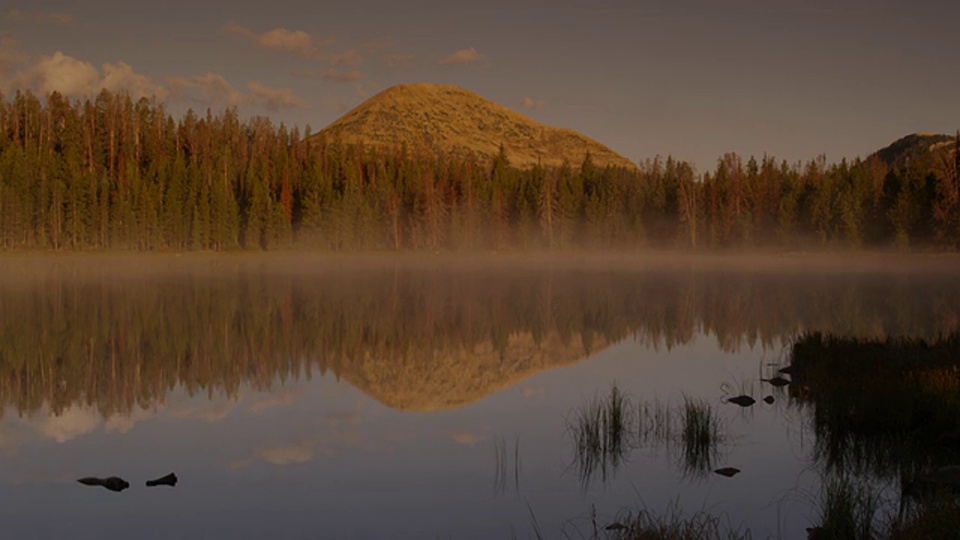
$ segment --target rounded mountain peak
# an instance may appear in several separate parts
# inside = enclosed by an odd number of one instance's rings
[[[326,139],[394,151],[404,147],[410,152],[421,155],[471,156],[481,160],[493,160],[502,145],[511,164],[522,168],[540,164],[544,166],[579,165],[589,152],[594,163],[600,166],[608,165],[635,168],[631,162],[600,143],[572,130],[548,126],[455,85],[431,83],[399,84],[381,91],[342,116],[318,134]]]

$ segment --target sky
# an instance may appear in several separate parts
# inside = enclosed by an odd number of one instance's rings
[[[803,161],[824,154],[829,162],[866,155],[912,132],[954,133],[960,125],[960,2],[925,0],[907,2],[852,0],[829,1],[733,0],[664,1],[624,0],[487,0],[483,2],[367,0],[345,2],[282,0],[251,2],[86,0],[4,0],[0,7],[0,89],[9,97],[17,88],[42,93],[56,90],[76,99],[90,98],[103,88],[162,98],[171,114],[236,106],[243,117],[265,115],[290,127],[321,129],[364,100],[395,84],[425,82],[456,84],[547,124],[575,129],[605,144],[634,162],[669,155],[692,162],[699,172],[710,171],[725,152]]]

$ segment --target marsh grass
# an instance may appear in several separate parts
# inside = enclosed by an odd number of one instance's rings
[[[881,506],[881,498],[866,487],[854,482],[847,477],[830,479],[824,483],[819,503],[819,517],[820,525],[813,530],[812,538],[862,540],[870,540],[875,538],[875,525]]]
[[[595,533],[594,538],[644,540],[735,540],[748,539],[752,537],[749,529],[732,526],[726,514],[714,514],[701,510],[688,515],[682,511],[677,501],[670,503],[663,512],[655,512],[645,507],[621,513],[614,521]]]
[[[632,448],[633,431],[632,406],[629,398],[614,384],[609,395],[601,398],[595,398],[577,411],[573,423],[569,428],[572,432],[576,448],[575,463],[582,483],[586,486],[594,476],[599,475],[602,481],[606,481],[623,462]]]
[[[572,433],[575,446],[575,458],[572,467],[576,467],[584,488],[596,477],[605,482],[612,476],[633,450],[640,448],[664,449],[670,455],[676,458],[685,475],[702,478],[710,473],[720,455],[720,445],[727,440],[725,423],[721,420],[715,406],[703,400],[686,397],[679,408],[660,401],[643,401],[634,407],[632,399],[613,386],[609,395],[601,398],[595,398],[576,410],[568,424],[568,431]]]
[[[682,408],[682,423],[681,438],[683,449],[683,454],[684,469],[687,474],[700,477],[708,475],[712,470],[719,456],[719,446],[723,439],[722,432],[722,423],[713,407],[705,401],[685,396]]]
[[[670,406],[657,400],[641,402],[638,406],[638,443],[642,445],[649,443],[657,443],[672,440],[675,435],[674,412]]]

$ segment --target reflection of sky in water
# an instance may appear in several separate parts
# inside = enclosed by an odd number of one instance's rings
[[[687,345],[657,352],[629,339],[577,364],[543,372],[461,409],[410,414],[389,409],[330,374],[275,384],[269,393],[243,388],[237,398],[190,396],[179,387],[156,406],[104,419],[91,406],[75,405],[54,418],[45,410],[21,418],[8,409],[0,426],[0,516],[10,537],[37,536],[100,537],[110,533],[128,537],[437,537],[472,538],[533,536],[532,512],[546,537],[559,536],[562,526],[588,535],[591,504],[602,517],[641,505],[657,510],[676,500],[686,509],[726,513],[734,526],[744,521],[758,538],[781,531],[787,538],[804,531],[816,481],[800,419],[780,401],[746,410],[720,403],[722,382],[753,381],[757,398],[770,391],[756,382],[763,364],[782,358],[780,350],[721,353],[713,337],[702,336]],[[607,486],[595,481],[585,492],[574,469],[569,469],[574,450],[564,422],[574,408],[592,397],[608,393],[613,382],[634,398],[680,403],[685,393],[719,405],[733,438],[722,464],[744,469],[734,478],[683,479],[675,460],[662,450],[638,449]],[[73,480],[86,475],[119,475],[131,482],[131,488],[121,494],[81,486]],[[494,492],[496,444],[506,446],[507,491]],[[173,471],[181,478],[177,488],[144,488],[143,481]],[[520,465],[519,495],[513,483],[514,445],[519,443]]]

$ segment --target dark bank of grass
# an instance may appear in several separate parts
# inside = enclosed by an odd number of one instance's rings
[[[960,462],[960,335],[951,335],[934,342],[912,339],[863,340],[814,334],[804,335],[793,344],[791,356],[794,381],[789,390],[801,405],[811,407],[816,436],[815,457],[826,465],[828,470],[869,472],[889,478],[899,474],[901,481],[908,481],[926,470]]]
[[[902,524],[894,522],[889,529],[887,537],[891,540],[943,540],[960,538],[960,502],[955,501],[949,502],[944,501],[928,505],[915,515]]]
[[[827,480],[822,488],[822,492],[818,503],[819,509],[819,526],[810,529],[810,538],[817,539],[871,540],[875,538],[876,523],[881,507],[881,498],[868,489],[844,477]]]
[[[815,506],[818,523],[805,531],[783,531],[769,538],[796,538],[798,533],[812,540],[943,540],[960,538],[960,502],[955,499],[940,499],[920,507],[907,515],[898,515],[886,506],[881,496],[869,487],[848,477],[839,477],[825,481]],[[750,529],[742,525],[736,527],[725,513],[712,513],[702,510],[687,514],[676,501],[661,512],[642,507],[621,511],[614,519],[599,519],[594,510],[588,518],[581,518],[564,529],[559,537],[598,540],[715,540],[750,539],[754,537]],[[553,538],[542,531],[531,512],[536,538]]]

